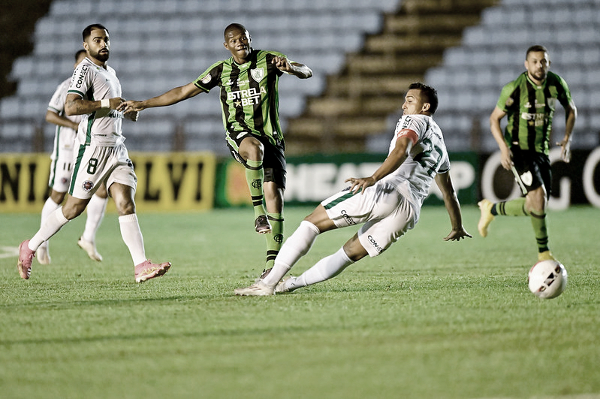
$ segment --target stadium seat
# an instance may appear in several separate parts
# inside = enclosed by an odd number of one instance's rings
[[[516,78],[524,70],[523,63],[526,49],[533,44],[542,44],[548,47],[553,64],[551,69],[565,78],[570,87],[580,115],[575,128],[575,137],[581,137],[582,141],[574,140],[572,147],[598,145],[598,132],[600,128],[600,118],[595,117],[600,106],[600,97],[596,94],[600,86],[600,74],[596,66],[600,63],[600,46],[598,32],[600,28],[600,4],[590,0],[533,0],[526,2],[519,0],[503,0],[499,5],[486,9],[482,15],[481,24],[466,29],[463,35],[462,45],[446,51],[442,65],[428,70],[425,81],[440,89],[440,111],[446,101],[454,101],[451,107],[455,113],[451,116],[442,112],[437,117],[440,123],[458,129],[459,135],[463,135],[463,141],[468,140],[472,127],[452,120],[456,114],[470,114],[480,119],[479,128],[482,132],[489,132],[488,117],[496,102],[503,85]],[[483,134],[482,149],[494,151],[497,147],[491,134]],[[442,92],[459,93],[465,89],[470,91],[462,101]],[[463,72],[455,73],[461,67]],[[471,80],[464,80],[470,74]]]
[[[346,52],[356,51],[362,46],[364,33],[378,31],[383,21],[380,13],[395,10],[400,0],[382,0],[378,3],[350,0],[341,4],[336,0],[312,0],[289,3],[273,0],[215,2],[146,0],[142,3],[132,0],[104,0],[101,6],[89,0],[72,1],[54,0],[51,5],[48,15],[38,21],[34,36],[34,53],[17,61],[11,76],[20,82],[15,100],[3,99],[0,106],[3,117],[42,119],[48,102],[55,88],[72,71],[72,55],[81,45],[81,30],[93,12],[111,32],[112,52],[109,64],[116,69],[122,84],[124,97],[139,99],[154,96],[175,86],[189,83],[213,63],[230,55],[222,46],[224,27],[234,21],[244,23],[251,30],[256,48],[277,50],[310,66],[315,73],[315,78],[305,81],[283,77],[281,83],[281,116],[296,115],[304,108],[304,98],[309,95],[317,95],[324,89],[326,74],[338,71],[342,66]],[[208,99],[202,98],[159,110],[151,110],[152,115],[169,116],[169,121],[195,114],[221,122],[220,106],[216,98]],[[154,130],[157,126],[151,126],[142,118],[133,131]],[[28,102],[27,110],[12,105]],[[244,15],[237,12],[241,9],[245,9]]]
[[[310,66],[315,76],[305,81],[284,76],[280,81],[282,124],[302,110],[307,96],[317,96],[323,92],[329,75],[343,70],[346,54],[361,50],[366,34],[379,32],[383,23],[383,13],[396,11],[402,1],[396,0],[365,1],[361,0],[308,0],[301,2],[283,2],[279,0],[238,0],[207,2],[192,0],[147,0],[142,3],[135,0],[103,0],[100,6],[90,0],[53,0],[47,15],[37,22],[34,35],[34,52],[15,61],[10,77],[18,82],[17,95],[0,100],[0,117],[2,123],[27,118],[39,124],[54,89],[71,71],[73,54],[81,45],[81,31],[93,11],[111,32],[112,54],[109,64],[115,68],[123,85],[123,94],[128,98],[142,99],[193,80],[214,62],[230,56],[223,46],[223,28],[233,21],[245,24],[251,31],[256,48],[276,50]],[[600,62],[600,4],[592,0],[501,0],[497,5],[484,10],[480,24],[465,29],[461,44],[445,51],[443,63],[426,72],[425,79],[441,92],[440,111],[449,102],[453,117],[440,112],[440,118],[459,133],[452,145],[467,141],[475,118],[479,118],[481,128],[488,132],[487,119],[496,102],[501,87],[524,71],[522,63],[526,48],[536,42],[549,47],[553,63],[552,70],[566,77],[588,131],[600,131],[600,120],[596,116],[600,96],[593,96],[600,88],[600,74],[597,67]],[[195,134],[222,134],[219,104],[213,92],[210,99],[203,96],[160,110],[150,110],[135,126],[133,132],[155,131],[153,115],[163,117],[162,131],[173,131],[178,120],[197,115],[203,120],[191,121]],[[495,147],[492,137],[486,133],[483,148]],[[13,144],[3,142],[2,151],[10,151]],[[598,140],[598,134],[586,135],[586,140]],[[583,125],[578,122],[575,135],[584,136],[579,131]],[[203,139],[193,140],[194,145],[201,145]],[[223,154],[225,146],[216,146]],[[458,101],[463,91],[469,91]],[[17,106],[26,103],[28,107]]]

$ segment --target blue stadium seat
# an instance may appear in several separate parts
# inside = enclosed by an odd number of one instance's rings
[[[504,0],[497,6],[488,8],[482,13],[482,24],[465,29],[461,46],[449,49],[445,53],[443,64],[428,71],[424,79],[440,90],[440,115],[436,115],[444,124],[456,129],[464,142],[468,142],[472,126],[452,120],[460,114],[472,115],[480,120],[479,127],[483,133],[483,150],[493,151],[497,147],[489,131],[488,115],[494,107],[503,85],[516,78],[524,69],[523,64],[526,49],[533,44],[544,44],[549,50],[553,65],[551,69],[565,78],[570,87],[580,115],[575,131],[573,147],[599,145],[600,119],[595,116],[600,108],[600,72],[597,66],[600,61],[600,5],[597,1],[585,0]],[[449,108],[453,111],[450,115],[442,111],[447,101],[454,101]],[[462,99],[464,90],[470,91]],[[462,73],[456,73],[457,69],[463,69]],[[464,79],[470,73],[471,80]],[[560,106],[557,115],[563,112]]]

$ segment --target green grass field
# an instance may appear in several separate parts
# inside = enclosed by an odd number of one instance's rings
[[[251,209],[220,210],[195,214],[139,214],[148,257],[156,261],[170,260],[174,265],[166,276],[141,284],[134,283],[132,261],[121,239],[116,214],[107,214],[98,234],[98,248],[105,261],[95,264],[75,244],[84,224],[83,216],[68,225],[51,240],[52,265],[43,266],[34,261],[31,280],[19,279],[15,255],[0,257],[0,398],[552,398],[600,398],[600,230],[597,226],[600,210],[589,207],[575,207],[563,212],[548,212],[552,252],[566,265],[570,277],[566,292],[555,300],[539,300],[526,289],[527,272],[536,260],[535,242],[529,220],[520,218],[495,219],[487,239],[477,236],[478,209],[464,206],[465,227],[475,238],[463,242],[443,242],[450,228],[444,208],[425,207],[418,225],[380,257],[361,261],[333,280],[289,294],[265,298],[234,297],[232,289],[249,284],[263,268],[264,238],[253,233]],[[38,230],[38,214],[0,215],[0,251],[8,252]],[[345,229],[321,235],[312,250],[292,271],[296,276],[322,257],[336,251],[355,230]],[[286,209],[287,236],[310,209],[290,208]]]

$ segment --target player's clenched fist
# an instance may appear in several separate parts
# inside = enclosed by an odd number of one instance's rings
[[[277,57],[277,56],[272,59],[272,64],[276,64],[274,65],[279,69],[283,71],[289,72],[292,69],[290,64],[286,57]]]

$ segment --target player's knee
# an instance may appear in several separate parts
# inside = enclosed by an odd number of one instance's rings
[[[63,201],[66,194],[65,192],[60,192],[53,190],[52,189],[50,197],[54,203],[59,204]]]
[[[547,205],[547,199],[545,190],[542,185],[540,188],[530,192],[527,196],[526,201],[526,208],[529,212],[533,212],[539,214],[544,213],[546,209]]]
[[[246,160],[252,160],[259,161],[264,159],[264,145],[260,141],[253,137],[247,137],[240,146],[239,151],[241,156]]]
[[[122,199],[120,200],[115,202],[119,215],[120,216],[128,215],[130,214],[134,214],[136,211],[135,202],[131,200],[126,199]]]
[[[107,198],[108,196],[107,190],[104,184],[100,185],[95,193],[95,195],[96,195],[101,198]]]
[[[351,261],[356,262],[368,255],[367,251],[362,245],[359,240],[356,235],[346,243],[343,247],[343,249],[347,256]]]
[[[75,218],[81,214],[85,208],[87,204],[87,202],[83,203],[70,203],[68,200],[67,203],[63,206],[62,210],[63,214],[66,219],[71,220]]]

